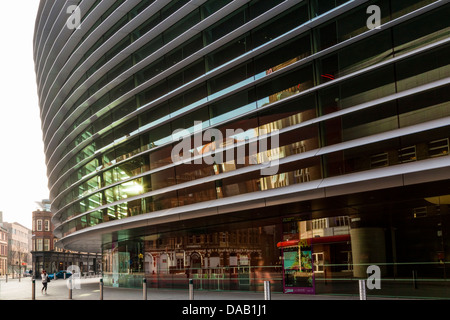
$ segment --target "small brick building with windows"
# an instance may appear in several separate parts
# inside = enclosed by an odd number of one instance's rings
[[[7,229],[1,225],[2,223],[2,216],[1,218],[2,213],[0,211],[0,277],[6,275],[8,268],[8,240]]]
[[[62,249],[56,247],[57,238],[53,235],[54,226],[51,221],[52,213],[50,210],[50,201],[44,200],[40,203],[42,210],[38,209],[32,213],[32,265],[32,269],[35,276],[38,277],[44,269],[49,273],[54,273],[63,270],[67,270],[70,265],[78,265],[83,274],[98,274],[101,269],[101,258],[96,254],[84,253],[71,251]]]

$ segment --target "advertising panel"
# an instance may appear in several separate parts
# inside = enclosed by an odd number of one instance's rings
[[[294,293],[313,294],[315,293],[313,269],[312,250],[311,244],[305,240],[301,240],[296,245],[285,247],[283,249],[283,283],[284,293]]]

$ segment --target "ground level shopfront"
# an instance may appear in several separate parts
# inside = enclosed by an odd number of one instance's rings
[[[444,180],[405,187],[391,188],[275,205],[237,211],[208,218],[188,220],[183,222],[162,224],[117,234],[117,240],[103,244],[103,273],[105,285],[120,287],[141,287],[143,277],[150,288],[164,288],[183,289],[188,287],[188,279],[193,279],[196,290],[230,290],[261,291],[265,280],[270,280],[272,291],[290,293],[335,294],[358,294],[358,279],[367,278],[367,266],[377,265],[381,272],[381,289],[370,290],[369,294],[409,297],[435,297],[450,298],[448,287],[450,230],[450,181]]]
[[[77,266],[83,276],[86,275],[96,275],[101,273],[101,257],[99,254],[70,252],[50,251],[32,251],[32,268],[34,277],[39,277],[43,270],[50,274],[60,271],[67,270],[72,266]]]

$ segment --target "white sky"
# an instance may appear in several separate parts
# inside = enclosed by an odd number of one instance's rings
[[[35,202],[49,198],[39,112],[33,56],[33,38],[35,21],[39,0],[0,0],[0,11],[2,15],[0,22],[0,37],[1,41],[0,60],[0,187],[0,211],[3,211],[3,221],[8,222],[17,222],[31,229],[32,219],[32,212],[38,208]]]

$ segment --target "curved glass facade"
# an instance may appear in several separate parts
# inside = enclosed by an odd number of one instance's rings
[[[195,278],[197,288],[260,290],[264,279],[270,280],[276,290],[285,292],[352,293],[355,278],[365,277],[367,265],[379,265],[387,288],[400,279],[409,279],[413,271],[430,281],[446,280],[449,237],[449,204],[450,72],[449,3],[429,0],[323,1],[252,0],[248,1],[107,1],[81,0],[71,17],[68,12],[69,2],[41,1],[35,29],[34,53],[44,141],[56,236],[61,237],[59,245],[76,250],[103,252],[105,283],[117,286],[139,286],[143,277],[150,278],[149,285],[159,287],[185,287],[186,276]],[[373,294],[440,296],[447,294],[425,290],[418,292],[375,290]],[[431,237],[412,232],[419,225],[429,225]],[[369,5],[379,9],[373,16],[367,11]],[[374,18],[382,27],[369,27]],[[301,264],[303,254],[310,263]],[[328,282],[337,284],[332,291]]]

